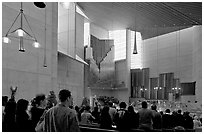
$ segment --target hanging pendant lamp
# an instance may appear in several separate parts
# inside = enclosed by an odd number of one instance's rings
[[[138,54],[137,51],[136,36],[136,30],[135,32],[134,45],[133,55],[134,54]]]
[[[24,44],[22,43],[24,43],[24,39],[26,40],[30,40],[34,42],[34,47],[38,48],[39,46],[40,48],[40,45],[35,36],[32,30],[30,25],[29,24],[25,14],[24,15],[23,8],[23,4],[21,1],[20,11],[16,17],[14,21],[4,37],[2,38],[4,43],[9,43],[11,42],[10,38],[18,38],[19,40],[19,51],[21,52],[25,52]],[[23,19],[24,17],[25,21],[29,27],[29,28],[32,33],[32,35],[26,31],[23,27]],[[19,17],[20,17],[20,27],[15,29],[16,30],[11,31],[11,30]],[[14,34],[15,33],[17,34]],[[29,38],[26,38],[27,37]]]

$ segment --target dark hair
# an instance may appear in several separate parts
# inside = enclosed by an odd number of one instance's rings
[[[120,108],[126,108],[126,106],[127,106],[125,102],[122,102],[119,104]]]
[[[108,104],[111,108],[113,106],[113,102],[111,101],[109,101]]]
[[[148,102],[144,101],[142,103],[142,108],[147,108],[147,103]]]
[[[151,108],[152,110],[156,110],[157,108],[157,106],[156,105],[152,105]]]
[[[129,106],[128,108],[128,112],[133,113],[134,111],[134,110],[133,106]]]
[[[79,107],[77,105],[73,108],[78,112],[79,112]]]
[[[180,110],[178,110],[178,112],[180,115],[182,111]]]
[[[104,106],[104,107],[101,112],[101,114],[104,114],[109,113],[109,107],[108,106]]]
[[[170,109],[166,109],[165,113],[166,111],[166,113],[170,113]]]
[[[38,105],[40,105],[40,101],[44,100],[46,98],[44,94],[37,94],[35,98],[34,99],[34,103]]]
[[[26,111],[29,103],[28,101],[24,99],[20,99],[19,101],[18,99],[16,110],[17,114],[18,113],[25,111]]]
[[[58,94],[59,99],[61,102],[65,102],[69,96],[70,99],[71,95],[71,92],[70,91],[66,89],[62,89],[61,91],[60,89],[59,96]]]
[[[2,96],[2,106],[6,106],[6,104],[8,101],[8,96]]]
[[[90,109],[90,106],[86,106],[85,109],[87,111],[91,110]]]

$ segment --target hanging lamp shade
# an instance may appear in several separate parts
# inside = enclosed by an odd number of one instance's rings
[[[34,5],[39,8],[45,8],[46,6],[47,5],[43,2],[34,2]]]
[[[20,28],[16,30],[16,32],[19,37],[23,37],[25,33],[23,29]]]
[[[136,37],[136,30],[135,32],[135,36],[134,43],[134,47],[133,54],[137,54],[137,50]]]
[[[21,52],[25,52],[25,49],[23,43],[23,37],[20,37],[19,48],[20,53]]]
[[[11,41],[8,37],[4,37],[2,38],[4,43],[10,43]]]

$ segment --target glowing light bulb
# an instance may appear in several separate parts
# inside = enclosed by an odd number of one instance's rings
[[[19,37],[23,37],[25,33],[22,29],[19,29],[16,31]]]
[[[38,42],[34,42],[33,45],[33,47],[38,48],[40,47],[40,44]]]
[[[10,39],[8,37],[4,37],[2,38],[4,43],[10,43]]]

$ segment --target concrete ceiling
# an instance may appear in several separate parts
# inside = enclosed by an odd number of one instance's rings
[[[108,30],[115,30],[124,29],[128,28],[135,31],[141,32],[143,39],[147,39],[159,35],[164,34],[195,25],[202,25],[202,2],[77,2],[78,5],[84,10],[85,14],[89,17],[91,22],[96,24]]]

